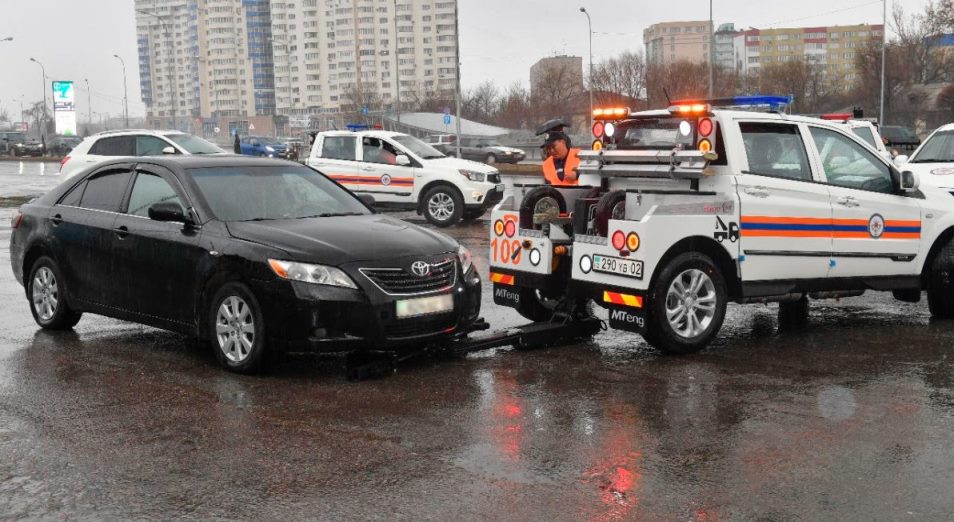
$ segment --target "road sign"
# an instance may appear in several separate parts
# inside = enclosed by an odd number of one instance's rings
[[[254,124],[250,122],[248,126],[248,130],[255,130],[255,128]]]
[[[443,112],[445,115],[449,115],[451,111],[450,108],[451,107],[445,107],[443,111]]]
[[[218,134],[219,132],[220,134],[220,128],[218,127],[214,127],[214,133]]]
[[[362,114],[366,115],[370,112],[369,111],[368,107],[364,106],[366,107],[362,107],[361,110]]]
[[[451,122],[451,117],[449,114],[445,114],[443,118],[443,122],[445,125],[449,125]]]

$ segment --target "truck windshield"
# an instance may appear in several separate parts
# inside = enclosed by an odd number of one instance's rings
[[[436,159],[446,157],[441,152],[424,142],[416,138],[409,135],[398,135],[391,138],[396,142],[414,154],[423,159]]]
[[[619,150],[668,150],[680,146],[684,148],[692,148],[696,124],[694,120],[677,118],[640,118],[621,122],[616,133],[616,143]]]

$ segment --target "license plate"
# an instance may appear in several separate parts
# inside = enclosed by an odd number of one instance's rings
[[[593,270],[598,272],[609,273],[639,279],[643,279],[643,261],[600,255],[593,255]]]
[[[453,294],[442,294],[444,295],[401,300],[396,301],[396,318],[401,319],[452,311],[454,308]]]

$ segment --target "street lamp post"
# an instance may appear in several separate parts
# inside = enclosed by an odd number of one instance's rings
[[[121,62],[123,74],[124,96],[124,111],[125,127],[129,129],[128,106],[128,93],[126,77],[126,72],[124,60],[117,54],[112,55]]]
[[[461,75],[460,48],[459,25],[459,2],[455,2],[455,35],[456,43],[455,47],[456,77],[456,157],[461,158],[461,92]]]
[[[42,111],[40,121],[40,129],[38,129],[38,133],[39,137],[42,137],[43,131],[43,125],[45,122],[45,116],[46,118],[45,109],[46,109],[45,88],[47,82],[47,78],[43,64],[34,58],[30,57],[29,60],[37,64],[41,67],[42,75],[42,94],[41,98],[42,104]]]
[[[592,115],[593,111],[593,66],[592,43],[592,28],[590,15],[584,7],[580,7],[580,12],[586,15],[588,22],[589,48],[589,86],[590,118],[589,120],[591,129],[593,125]]]
[[[84,79],[86,85],[88,101],[88,125],[92,125],[92,121],[91,100],[91,93],[89,85],[88,79]]]
[[[715,68],[714,57],[715,53],[714,49],[715,45],[714,38],[713,7],[713,0],[709,1],[710,12],[709,23],[710,23],[709,56],[709,68],[708,91],[708,95],[710,99],[713,98],[714,82],[714,66]]]
[[[885,122],[884,113],[885,91],[885,64],[886,42],[886,38],[887,26],[886,22],[887,4],[887,0],[883,0],[883,16],[881,62],[881,80],[880,99],[879,122],[879,126],[883,126]]]
[[[396,109],[396,116],[397,124],[400,125],[401,111],[400,73],[399,55],[398,51],[399,47],[397,20],[397,0],[394,0],[393,6],[394,8],[394,50],[395,75],[396,95],[396,101],[395,105]]]

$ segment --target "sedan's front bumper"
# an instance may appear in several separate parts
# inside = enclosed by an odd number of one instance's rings
[[[453,294],[454,308],[452,312],[402,319],[395,318],[396,302],[404,296],[390,296],[373,290],[363,291],[286,281],[258,282],[254,290],[259,297],[263,308],[270,344],[287,352],[339,353],[372,349],[402,351],[437,342],[468,329],[479,317],[481,290],[481,280],[473,267],[465,277],[459,273],[454,287],[443,292]]]

